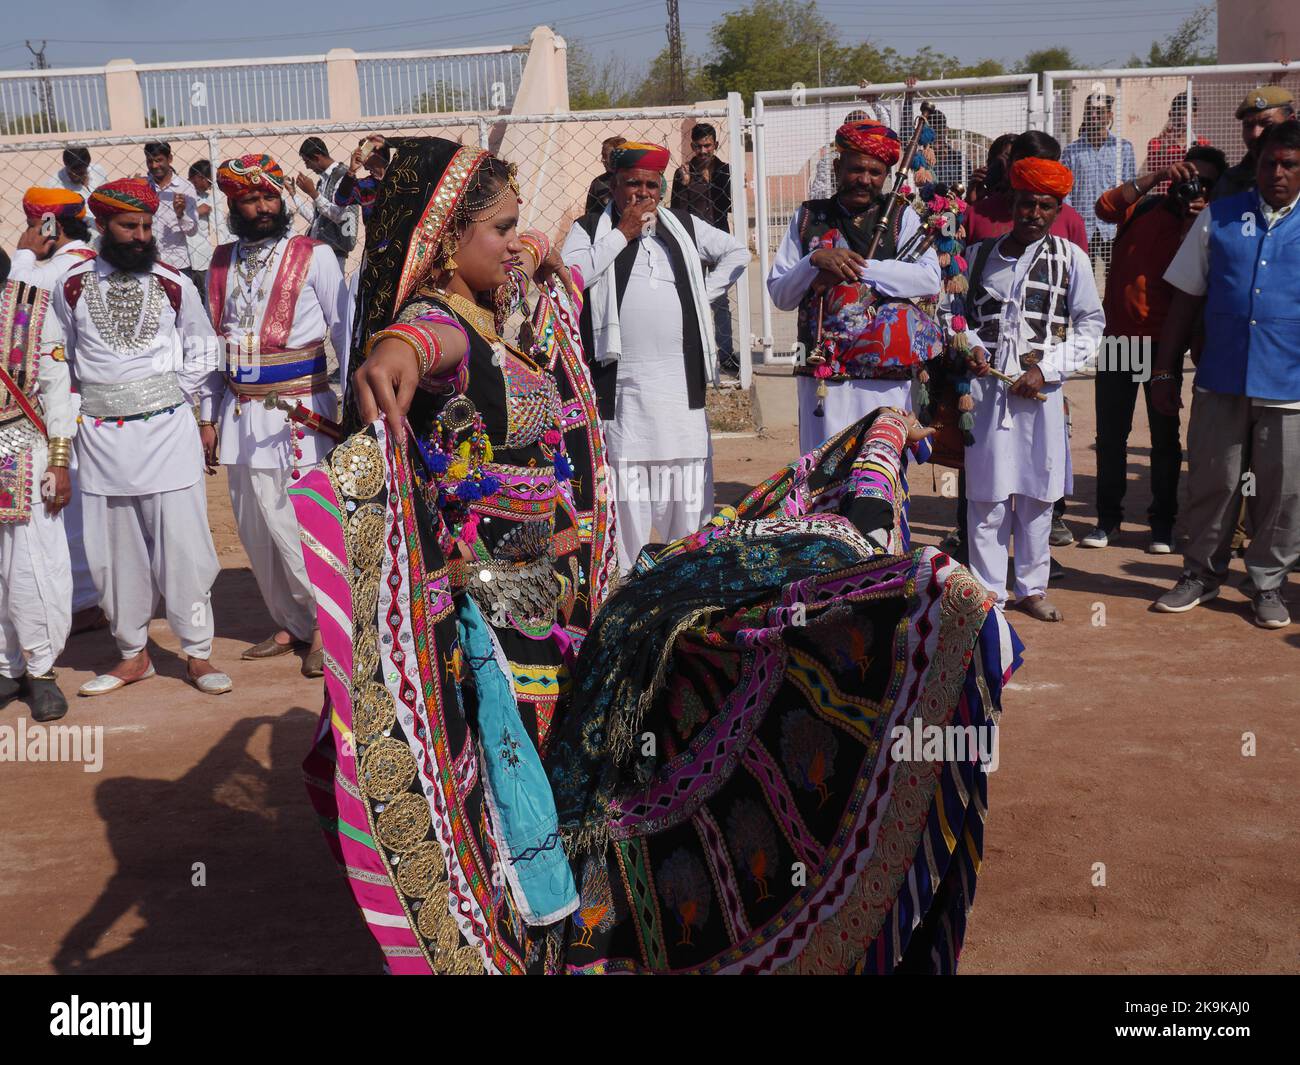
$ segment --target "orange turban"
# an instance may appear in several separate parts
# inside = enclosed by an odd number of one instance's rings
[[[882,124],[870,121],[853,121],[842,124],[835,134],[835,144],[843,151],[853,151],[870,155],[882,161],[888,166],[896,164],[902,152],[897,132]]]
[[[671,156],[668,148],[654,144],[628,141],[611,150],[611,165],[614,170],[631,169],[643,169],[662,172],[668,165]]]
[[[269,155],[253,153],[223,162],[217,171],[217,186],[232,201],[236,201],[256,192],[267,191],[280,195],[285,187],[285,177],[282,169]]]
[[[1071,170],[1060,162],[1042,158],[1025,158],[1019,160],[1012,165],[1010,173],[1011,186],[1015,190],[1051,195],[1063,201],[1073,188],[1073,175]]]
[[[103,220],[117,214],[136,212],[155,214],[159,206],[159,198],[149,181],[143,178],[124,178],[108,182],[98,187],[89,197],[89,206],[96,219]]]
[[[34,187],[27,190],[22,201],[25,214],[29,221],[37,220],[47,214],[51,214],[58,218],[82,218],[85,214],[85,202],[79,194],[60,188],[46,188]]]

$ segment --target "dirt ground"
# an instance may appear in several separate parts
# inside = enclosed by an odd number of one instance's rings
[[[1067,620],[1054,626],[1011,615],[1028,648],[1004,701],[999,768],[991,778],[984,864],[961,963],[964,973],[1300,972],[1300,846],[1297,670],[1300,624],[1270,633],[1250,624],[1247,601],[1237,588],[1184,617],[1150,613],[1149,602],[1178,575],[1180,557],[1144,555],[1145,528],[1132,525],[1120,545],[1104,551],[1064,548],[1054,552],[1069,572],[1053,593]],[[242,663],[239,653],[271,628],[235,533],[223,478],[208,481],[211,517],[223,569],[214,592],[217,632],[214,660],[231,672],[236,691],[215,699],[184,684],[176,640],[162,620],[152,628],[158,677],[105,699],[74,699],[66,724],[104,725],[103,771],[89,774],[78,764],[0,763],[0,972],[377,972],[381,961],[327,852],[301,784],[299,765],[318,718],[320,682],[302,679],[297,657]],[[716,478],[725,501],[795,456],[792,429],[716,440]],[[1079,537],[1093,524],[1092,384],[1073,381],[1075,500],[1066,521]],[[953,506],[927,472],[913,474],[912,526],[921,542],[935,543],[951,525]],[[67,693],[114,659],[110,637],[102,630],[72,638],[59,665]],[[1129,515],[1145,515],[1148,438],[1140,410],[1131,453]],[[16,725],[27,707],[17,702],[0,713],[0,725]],[[1295,578],[1286,593],[1293,615],[1300,617]]]

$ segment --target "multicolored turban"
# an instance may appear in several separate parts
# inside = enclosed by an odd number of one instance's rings
[[[1010,175],[1011,187],[1015,190],[1051,195],[1063,201],[1073,188],[1073,173],[1069,168],[1057,161],[1043,158],[1023,158],[1012,164]]]
[[[285,185],[285,175],[278,163],[268,155],[253,153],[223,162],[217,172],[217,186],[233,202],[260,191],[268,191],[278,195],[283,192]]]
[[[611,165],[614,170],[631,169],[643,169],[662,172],[669,165],[670,153],[666,147],[648,143],[627,141],[613,149],[611,153]]]
[[[842,124],[835,134],[835,145],[842,151],[853,151],[873,156],[891,167],[896,164],[901,154],[901,146],[898,134],[887,126],[873,121],[853,121]]]
[[[85,202],[79,194],[60,188],[48,188],[34,187],[28,189],[23,198],[23,206],[26,217],[30,221],[38,220],[47,214],[60,218],[82,218],[85,214]]]
[[[118,214],[136,212],[155,214],[159,207],[159,196],[147,179],[134,177],[114,180],[99,186],[89,197],[89,208],[97,220],[104,220]]]

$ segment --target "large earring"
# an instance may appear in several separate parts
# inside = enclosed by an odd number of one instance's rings
[[[495,327],[497,332],[500,333],[509,317],[511,309],[511,294],[512,285],[509,281],[497,287],[493,294]]]
[[[458,249],[458,241],[454,234],[448,233],[442,240],[441,250],[443,262],[443,268],[449,273],[453,273],[459,267],[453,256]]]

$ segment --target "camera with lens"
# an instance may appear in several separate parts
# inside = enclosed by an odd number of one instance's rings
[[[1171,198],[1182,208],[1187,208],[1195,200],[1201,197],[1206,191],[1203,186],[1199,175],[1188,180],[1172,184],[1169,191]]]

